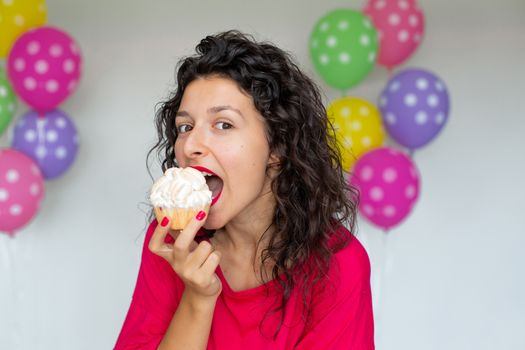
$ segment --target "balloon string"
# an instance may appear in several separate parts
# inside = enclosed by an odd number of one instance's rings
[[[17,277],[14,264],[14,253],[15,245],[17,242],[14,238],[14,232],[8,232],[6,239],[0,239],[0,240],[5,242],[0,248],[3,248],[0,254],[1,259],[0,263],[5,269],[5,274],[1,274],[7,278],[8,275],[10,280],[8,284],[10,287],[8,297],[12,297],[10,306],[12,306],[12,310],[19,310],[19,300],[20,294],[17,290]],[[13,338],[19,343],[20,335],[20,324],[18,314],[16,311],[12,317],[11,323],[14,325],[12,332]]]
[[[393,67],[392,66],[388,66],[387,68],[388,76],[389,80],[392,76],[393,70]]]
[[[12,257],[12,256],[7,243],[3,246],[2,244],[3,252],[0,256],[2,257],[2,265],[4,265],[8,270],[11,265]],[[7,239],[2,239],[3,241],[8,242],[13,238],[12,233],[10,232],[8,233],[7,234]]]
[[[377,281],[377,298],[376,307],[374,311],[375,317],[378,321],[378,326],[381,326],[384,318],[383,315],[383,307],[386,291],[386,283],[387,277],[391,270],[392,265],[388,247],[388,229],[384,229],[383,232],[381,241],[382,243],[383,262]]]

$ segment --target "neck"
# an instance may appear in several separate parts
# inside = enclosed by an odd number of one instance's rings
[[[264,249],[269,246],[269,241],[274,229],[272,224],[273,218],[273,210],[270,217],[263,218],[259,216],[250,220],[250,217],[237,218],[231,221],[223,228],[219,231],[215,243],[219,243],[218,249],[225,253],[223,256],[223,264],[232,266],[248,268],[258,274]],[[267,268],[271,269],[272,263],[268,261],[264,265],[269,264]],[[271,272],[268,271],[268,277]]]
[[[220,240],[224,247],[234,252],[239,252],[255,254],[261,251],[267,246],[273,230],[273,222],[276,203],[272,191],[266,192],[254,203],[226,224],[223,228],[218,231]]]

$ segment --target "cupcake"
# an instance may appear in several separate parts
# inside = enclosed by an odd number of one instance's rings
[[[173,167],[166,170],[164,174],[152,185],[150,196],[150,201],[154,207],[154,211],[156,218],[160,223],[165,216],[170,219],[170,228],[174,230],[182,230],[199,211],[203,211],[208,212],[211,202],[212,194],[207,185],[203,174],[199,171],[193,168],[177,168]]]

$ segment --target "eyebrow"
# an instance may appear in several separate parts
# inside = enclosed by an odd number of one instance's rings
[[[207,113],[210,114],[217,113],[224,110],[231,110],[235,112],[244,118],[244,117],[240,110],[237,109],[228,105],[220,105],[222,106],[218,106],[210,107],[207,111]],[[184,117],[182,116],[190,117],[189,113],[185,111],[177,111],[176,114],[176,118],[177,116]]]

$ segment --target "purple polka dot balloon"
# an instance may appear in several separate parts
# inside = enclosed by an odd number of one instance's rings
[[[55,110],[50,112],[45,113],[44,117],[40,117],[36,112],[31,111],[22,116],[15,126],[13,135],[12,148],[20,151],[32,158],[39,166],[46,180],[54,179],[62,175],[71,165],[74,161],[78,150],[78,136],[77,131],[71,119],[63,112],[59,110]]]
[[[420,69],[406,69],[393,76],[388,82],[380,96],[379,105],[386,130],[391,137],[398,143],[412,150],[423,147],[436,137],[446,123],[449,112],[449,97],[445,84],[435,75],[428,71]]]

